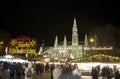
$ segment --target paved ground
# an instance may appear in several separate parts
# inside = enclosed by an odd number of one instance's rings
[[[34,74],[32,79],[50,79],[51,74],[49,73],[51,72],[44,72],[41,76],[40,74],[38,75]],[[82,79],[92,79],[91,76],[82,76]],[[21,79],[24,79],[24,77],[23,75]],[[102,79],[100,76],[99,79]]]

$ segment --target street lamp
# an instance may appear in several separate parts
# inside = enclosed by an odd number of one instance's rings
[[[2,45],[3,43],[1,40],[0,44]]]
[[[3,41],[0,41],[0,55],[4,54],[3,53],[3,47],[4,49],[3,45]]]
[[[95,41],[95,39],[94,38],[90,38],[90,43],[94,43]]]
[[[95,42],[95,39],[94,38],[90,38],[90,44],[91,42],[90,47],[92,59],[90,60],[93,61],[93,55],[92,57],[93,53],[92,51],[93,51],[92,47],[94,46],[91,44]]]
[[[90,38],[90,40],[89,40],[91,44],[90,45],[91,51],[91,55],[93,55],[92,52],[93,51],[92,47],[94,47],[94,55],[96,53],[95,48],[96,50],[97,42],[97,35],[95,34],[94,38]],[[92,56],[92,58],[93,58],[93,57]]]
[[[94,39],[92,38],[91,37],[90,42],[94,42]]]

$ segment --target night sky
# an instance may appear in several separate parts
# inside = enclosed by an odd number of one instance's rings
[[[2,22],[1,25],[0,30],[5,31],[9,33],[14,37],[21,35],[27,35],[30,37],[37,37],[40,43],[43,39],[47,44],[53,44],[56,34],[58,37],[59,41],[63,41],[64,35],[66,35],[68,41],[71,41],[72,31],[73,21],[74,17],[76,18],[77,22],[79,35],[79,39],[80,41],[83,40],[85,34],[87,34],[96,26],[102,26],[106,24],[111,24],[115,26],[116,27],[120,26],[120,18],[119,7],[119,3],[112,0],[106,1],[95,1],[87,0],[89,1],[83,0],[85,1],[78,0],[79,2],[72,0],[62,2],[58,1],[54,2],[55,1],[44,1],[44,2],[40,0],[36,1],[36,0],[31,1],[19,0],[21,1],[14,0],[16,1],[9,0],[11,1],[4,1],[0,3],[2,4],[1,11]]]

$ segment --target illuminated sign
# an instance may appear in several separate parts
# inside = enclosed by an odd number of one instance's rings
[[[9,53],[35,53],[36,51],[36,44],[37,40],[36,39],[32,39],[27,37],[20,37],[16,39],[12,39],[10,43],[9,49]]]

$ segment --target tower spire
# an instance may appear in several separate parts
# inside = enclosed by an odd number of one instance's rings
[[[73,27],[73,31],[77,31],[77,27],[76,18],[74,18]]]
[[[58,45],[58,37],[56,36],[54,46],[55,47],[59,46]]]
[[[85,35],[84,45],[87,46],[88,46],[88,42],[87,35]]]
[[[63,46],[67,46],[67,43],[66,36],[65,34],[64,39]]]
[[[97,45],[97,35],[95,33],[95,48]]]
[[[78,33],[76,20],[74,17],[74,19],[72,31],[72,45],[79,45],[78,37]]]

